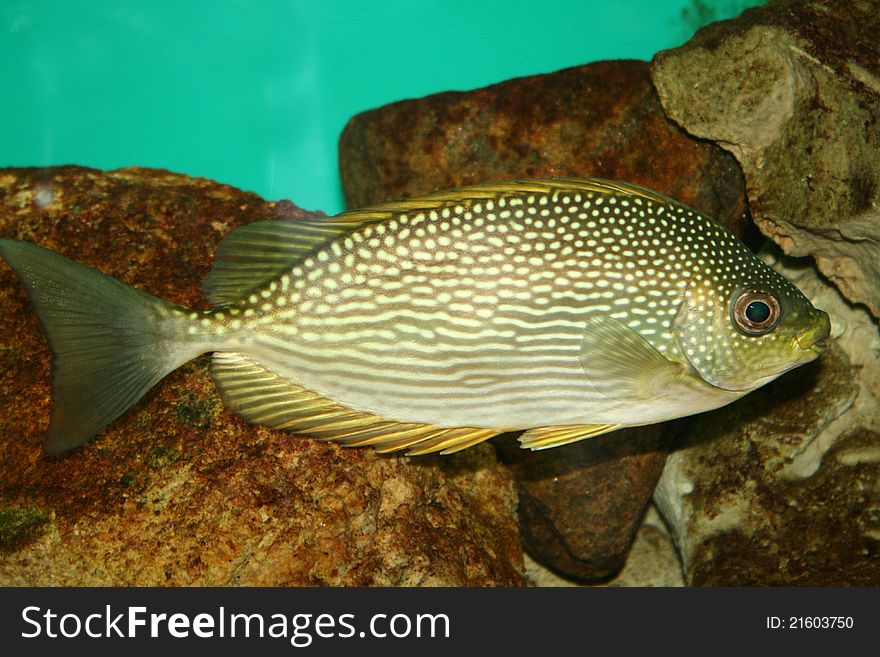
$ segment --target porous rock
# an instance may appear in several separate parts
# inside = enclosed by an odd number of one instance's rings
[[[51,409],[50,356],[38,322],[11,269],[0,264],[0,360],[0,585],[518,585],[523,583],[523,560],[515,522],[515,496],[509,475],[485,445],[448,458],[381,456],[367,449],[347,449],[284,432],[249,425],[222,406],[203,357],[176,370],[92,442],[58,458],[40,453]],[[104,172],[77,167],[0,170],[0,237],[32,240],[177,304],[200,305],[200,281],[210,268],[216,243],[234,226],[260,219],[298,219],[307,214],[289,202],[271,202],[224,185],[162,171],[135,168]]]
[[[740,235],[746,226],[744,184],[734,158],[715,145],[691,138],[666,118],[649,78],[649,64],[641,61],[605,61],[548,74],[516,79],[473,91],[444,93],[391,104],[352,117],[340,140],[341,177],[348,206],[353,208],[441,189],[485,182],[527,178],[600,177],[632,182],[666,193],[717,219]],[[534,454],[513,454],[515,447],[505,446],[505,456],[513,465],[520,497],[519,514],[523,541],[535,559],[568,576],[587,579],[608,577],[621,567],[665,458],[667,448],[658,430],[631,430]]]
[[[670,455],[654,497],[668,523],[681,555],[689,583],[699,585],[880,585],[880,378],[875,357],[880,350],[880,336],[866,309],[849,305],[809,264],[778,265],[816,304],[829,312],[834,329],[832,345],[820,359],[756,391],[735,404],[688,423]]]
[[[814,255],[821,272],[833,281],[850,301],[866,304],[875,316],[880,315],[880,128],[880,5],[877,0],[772,2],[767,6],[747,11],[738,19],[708,25],[683,47],[657,54],[651,72],[666,113],[692,135],[718,142],[738,159],[745,176],[751,213],[760,228],[792,256]]]
[[[751,213],[760,228],[790,255],[813,255],[822,277],[811,262],[780,260],[777,266],[832,318],[832,346],[818,361],[782,378],[733,405],[687,424],[686,431],[667,463],[655,496],[680,550],[688,581],[693,584],[880,585],[880,336],[875,318],[880,310],[880,134],[877,120],[880,109],[880,4],[875,1],[833,2],[776,2],[746,12],[737,19],[708,26],[681,48],[657,54],[651,72],[667,114],[691,134],[718,142],[738,159],[745,175]]]

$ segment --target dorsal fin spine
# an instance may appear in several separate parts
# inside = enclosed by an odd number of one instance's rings
[[[470,204],[514,193],[548,193],[555,190],[567,190],[633,196],[664,204],[676,202],[653,191],[633,185],[600,179],[551,179],[547,180],[526,180],[470,186],[373,206],[327,218],[292,221],[271,220],[255,222],[235,229],[218,245],[217,257],[214,267],[204,283],[205,293],[214,305],[226,305],[236,301],[273,280],[336,240],[357,230],[365,225],[383,222],[396,214],[428,212],[455,204]]]

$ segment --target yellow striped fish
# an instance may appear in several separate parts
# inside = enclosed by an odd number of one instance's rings
[[[602,180],[540,180],[470,187],[317,220],[256,222],[234,230],[219,244],[216,264],[204,285],[213,310],[196,311],[152,297],[99,272],[28,242],[0,240],[0,253],[19,275],[41,320],[54,355],[54,405],[45,451],[56,454],[80,445],[133,404],[169,372],[202,353],[213,352],[212,373],[227,405],[249,421],[350,445],[372,445],[379,451],[454,452],[506,431],[525,430],[520,443],[533,450],[565,444],[622,427],[648,424],[718,408],[819,355],[831,330],[828,314],[814,308],[798,289],[757,258],[725,228],[680,203],[643,188]]]

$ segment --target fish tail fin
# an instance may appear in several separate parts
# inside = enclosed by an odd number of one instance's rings
[[[141,292],[107,275],[28,242],[0,239],[0,254],[18,275],[40,320],[54,357],[53,380],[53,410],[44,452],[57,454],[81,445],[138,400],[163,377],[201,352],[186,340],[186,309]]]

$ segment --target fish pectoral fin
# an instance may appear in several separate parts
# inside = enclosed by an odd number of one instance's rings
[[[585,425],[554,426],[531,429],[522,434],[519,439],[520,444],[523,449],[540,450],[556,447],[579,441],[613,431],[625,425],[619,424],[589,424]]]
[[[680,380],[688,374],[688,369],[682,364],[669,360],[636,331],[615,319],[602,316],[587,319],[579,356],[579,361],[591,385],[604,396],[611,399],[648,400],[661,395],[668,386]]]
[[[448,454],[464,449],[497,435],[499,431],[476,427],[443,428],[428,424],[395,422],[376,415],[350,408],[291,382],[244,355],[231,352],[215,352],[212,359],[212,375],[227,406],[250,422],[309,435],[319,440],[334,442],[347,446],[371,446],[380,453],[406,450],[410,456],[437,452]]]

